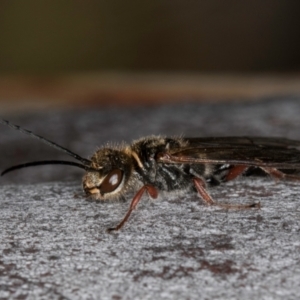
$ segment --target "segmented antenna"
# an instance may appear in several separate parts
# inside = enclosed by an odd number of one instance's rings
[[[79,163],[69,161],[55,160],[47,160],[43,161],[35,161],[21,164],[10,167],[1,172],[1,176],[2,176],[7,173],[18,169],[34,166],[47,165],[59,164],[60,165],[69,165],[78,167],[87,171],[97,171],[97,170],[93,168],[89,168],[89,167]]]
[[[32,137],[39,140],[52,147],[69,155],[70,156],[83,163],[84,167],[88,167],[87,168],[91,165],[91,161],[87,159],[83,158],[77,154],[53,142],[26,129],[19,127],[21,126],[15,125],[6,120],[0,118],[0,123],[8,126],[15,130],[19,131]],[[12,168],[16,169],[17,166],[13,167]],[[74,165],[75,163],[74,164],[70,164],[70,165]],[[6,173],[9,171],[5,170],[7,171]]]

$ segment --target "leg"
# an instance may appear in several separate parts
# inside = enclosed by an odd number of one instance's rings
[[[205,203],[209,205],[213,205],[229,209],[243,209],[254,208],[258,208],[260,207],[260,203],[256,203],[245,205],[224,204],[216,203],[208,193],[206,190],[205,186],[205,182],[202,179],[198,178],[194,178],[193,180],[196,188],[198,192],[202,198],[205,202]]]
[[[206,204],[211,205],[215,205],[215,203],[214,201],[208,193],[205,188],[206,185],[204,181],[199,178],[194,178],[193,180],[196,188],[198,192]]]
[[[280,180],[300,181],[300,176],[295,175],[291,174],[286,174],[275,168],[267,167],[262,167],[260,168],[268,174],[275,179]]]
[[[157,190],[152,186],[148,185],[145,185],[140,189],[134,197],[126,214],[122,221],[115,227],[114,228],[110,228],[109,227],[108,232],[120,230],[126,222],[130,216],[132,211],[135,209],[141,198],[144,192],[147,190],[147,191],[152,198],[157,198],[158,194]]]
[[[249,166],[237,165],[233,167],[229,170],[229,171],[227,175],[225,177],[225,181],[229,181],[234,179],[243,173],[248,167]]]

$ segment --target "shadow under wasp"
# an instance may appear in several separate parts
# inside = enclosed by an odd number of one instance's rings
[[[206,204],[237,209],[261,207],[259,203],[242,205],[224,204],[215,202],[207,191],[207,187],[214,186],[234,179],[240,175],[250,175],[258,171],[277,179],[300,181],[300,149],[300,141],[291,140],[283,138],[246,137],[218,137],[196,138],[169,138],[157,136],[142,138],[129,145],[118,146],[109,148],[105,147],[95,152],[90,159],[83,158],[77,154],[49,140],[19,126],[13,124],[0,118],[1,123],[41,141],[63,152],[76,159],[79,163],[71,161],[53,160],[35,161],[9,167],[0,174],[3,175],[14,170],[32,166],[52,164],[58,164],[76,166],[87,171],[83,177],[83,188],[87,196],[100,200],[107,200],[122,197],[129,191],[137,191],[124,217],[116,227],[109,228],[108,231],[118,230],[122,228],[146,191],[154,200],[158,195],[158,191],[164,191],[168,192],[181,190],[197,192]]]

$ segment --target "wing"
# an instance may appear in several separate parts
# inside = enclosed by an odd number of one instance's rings
[[[222,164],[241,165],[263,167],[271,167],[281,169],[300,169],[300,151],[296,147],[300,148],[300,141],[290,140],[282,138],[238,137],[222,137],[220,138],[186,138],[182,139],[186,142],[186,147],[171,149],[165,153],[161,153],[158,157],[158,162],[167,163],[212,164]]]

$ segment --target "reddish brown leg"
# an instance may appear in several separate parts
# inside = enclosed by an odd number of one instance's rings
[[[208,193],[205,188],[206,185],[204,181],[199,178],[194,178],[193,180],[196,188],[198,192],[202,198],[205,202],[206,204],[211,205],[215,205],[215,203],[214,201]]]
[[[231,169],[230,170],[226,176],[225,179],[227,181],[233,180],[234,179],[243,173],[248,167],[249,166],[238,165],[236,166],[235,166]]]
[[[205,186],[206,186],[205,182],[202,179],[198,178],[194,178],[193,180],[196,188],[198,192],[202,198],[205,202],[205,203],[209,205],[213,205],[229,209],[244,209],[255,208],[260,207],[260,203],[256,203],[245,205],[224,204],[216,203],[208,193],[206,190]]]
[[[296,181],[300,181],[300,176],[295,175],[291,174],[286,174],[282,172],[275,168],[261,167],[261,169],[265,171],[267,173],[272,177],[275,179],[280,180],[287,180]]]
[[[113,228],[109,228],[107,232],[116,231],[122,228],[130,216],[132,211],[135,209],[141,198],[144,192],[147,191],[151,198],[157,198],[158,194],[157,190],[152,186],[148,185],[145,185],[140,189],[134,197],[126,214],[122,221],[115,227]]]

